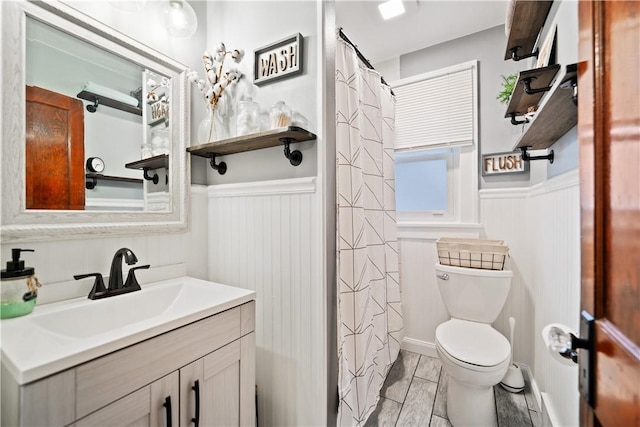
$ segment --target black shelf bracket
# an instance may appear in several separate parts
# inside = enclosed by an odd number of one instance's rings
[[[97,178],[93,177],[86,177],[87,181],[85,183],[85,188],[90,190],[95,188],[97,184]]]
[[[84,90],[83,90],[77,94],[77,98],[85,100],[94,103],[86,106],[87,111],[94,113],[97,111],[98,106],[104,106],[124,111],[141,116],[142,114],[142,108],[128,104]]]
[[[292,138],[280,138],[280,140],[284,145],[284,156],[289,160],[290,164],[294,166],[298,166],[301,164],[303,157],[302,153],[298,150],[292,151],[290,149],[290,142],[297,142]]]
[[[539,53],[539,49],[537,47],[533,52],[521,56],[517,54],[517,51],[522,47],[518,46],[516,46],[508,50],[511,52],[511,59],[517,62],[518,61],[528,58],[533,57],[537,58]]]
[[[520,81],[524,86],[524,90],[526,94],[531,95],[533,94],[545,92],[550,90],[551,86],[540,88],[534,88],[536,89],[531,88],[531,82],[535,80],[537,78],[535,77],[528,77],[526,78],[525,78]]]
[[[575,106],[579,105],[578,104],[578,98],[577,79],[577,75],[573,75],[573,76],[561,82],[562,83],[558,86],[562,89],[568,90],[568,89],[572,90],[572,100]]]
[[[552,149],[549,154],[545,155],[535,156],[531,156],[527,151],[529,147],[521,147],[522,157],[523,161],[542,160],[548,160],[552,165],[554,161],[554,152]]]
[[[92,105],[87,105],[86,108],[90,113],[94,113],[96,112],[99,105],[99,99],[96,97],[94,100],[94,104]]]
[[[149,168],[143,168],[143,176],[145,180],[147,180],[151,181],[155,184],[158,184],[159,180],[158,174],[154,172],[153,175],[149,175]]]
[[[227,166],[225,162],[221,162],[217,165],[215,161],[216,155],[212,153],[211,155],[210,153],[210,165],[212,169],[217,170],[220,175],[224,175],[225,174],[227,170]]]
[[[524,120],[516,120],[515,117],[516,117],[516,113],[512,113],[514,114],[511,114],[511,124],[514,125],[518,125],[522,124],[529,123],[529,121],[525,116]]]

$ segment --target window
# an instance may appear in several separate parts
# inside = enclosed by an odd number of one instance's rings
[[[399,81],[392,86],[396,96],[396,142],[395,149],[396,205],[399,223],[406,222],[477,222],[477,81],[477,62],[473,61]]]
[[[434,216],[449,216],[453,214],[452,198],[448,195],[453,191],[452,185],[455,178],[447,175],[454,169],[452,163],[454,159],[453,150],[449,149],[434,149],[412,152],[396,153],[395,157],[396,191],[396,207],[399,212],[428,212]]]

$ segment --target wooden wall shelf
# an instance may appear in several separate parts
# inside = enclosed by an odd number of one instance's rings
[[[567,66],[563,76],[558,79],[540,106],[536,114],[524,133],[516,144],[515,149],[529,148],[535,150],[546,149],[551,146],[561,137],[577,124],[577,107],[574,101],[574,89],[577,77],[577,64],[572,64]]]
[[[516,0],[514,7],[511,29],[509,34],[504,60],[512,59],[518,60],[532,53],[538,37],[549,13],[553,0],[539,0],[535,1],[521,0]],[[517,56],[514,57],[514,51]]]
[[[103,180],[117,181],[121,182],[136,183],[143,183],[142,179],[126,177],[114,176],[100,174],[94,173],[86,173],[86,178],[93,178]]]
[[[168,169],[169,165],[169,155],[165,154],[160,155],[125,164],[125,167],[129,169],[134,169],[143,170],[143,179],[150,181],[157,185],[159,181],[159,177],[157,173],[149,174],[149,170],[154,170],[162,168]],[[168,173],[165,177],[166,184],[168,182]]]
[[[83,99],[94,103],[94,106],[88,105],[87,109],[91,112],[95,112],[95,109],[91,111],[90,107],[106,106],[127,112],[137,115],[142,116],[142,109],[139,107],[134,107],[130,105],[90,92],[86,91],[82,91],[77,94],[77,98]]]
[[[106,175],[95,173],[85,173],[85,189],[93,189],[97,185],[97,181],[100,180],[112,181],[137,184],[142,184],[144,180],[140,179],[127,177],[114,176]]]
[[[549,87],[554,78],[560,69],[560,65],[557,64],[549,66],[520,72],[504,117],[507,118],[525,115],[529,107],[538,106],[546,92],[542,92],[531,94],[527,94],[523,82],[527,79],[531,79],[530,86],[534,89]]]
[[[283,145],[282,139],[286,138],[292,140],[289,142],[301,142],[315,139],[316,135],[302,128],[293,126],[270,130],[221,140],[186,148],[193,155],[209,158],[211,154],[220,155],[226,155]]]
[[[215,156],[232,154],[261,149],[279,146],[283,146],[285,156],[293,166],[298,166],[302,161],[302,154],[299,150],[290,151],[290,143],[302,142],[316,139],[316,135],[302,128],[295,126],[291,126],[235,137],[186,148],[190,154],[211,159],[211,167],[216,170],[221,174],[226,173],[226,164],[223,162],[219,164],[215,163]]]
[[[168,168],[169,164],[169,155],[164,154],[156,156],[125,164],[125,167],[129,169],[137,169],[142,170],[147,169],[151,169]]]

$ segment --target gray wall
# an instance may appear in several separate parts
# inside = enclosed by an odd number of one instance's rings
[[[508,75],[527,68],[527,64],[503,60],[506,39],[503,26],[498,26],[490,29],[404,55],[400,56],[400,77],[404,78],[443,68],[472,60],[478,60],[479,104],[479,154],[511,151],[521,132],[521,127],[512,125],[504,116],[506,107],[497,101],[496,96],[501,89],[501,75]],[[524,186],[529,186],[529,174],[483,177],[479,180],[481,188]]]
[[[300,32],[304,38],[303,70],[301,74],[257,87],[253,98],[260,106],[261,110],[266,111],[277,101],[282,100],[307,119],[308,125],[302,127],[319,136],[316,141],[291,144],[291,150],[301,150],[304,162],[295,168],[284,156],[282,146],[224,156],[219,159],[227,163],[228,169],[225,175],[220,175],[208,167],[207,181],[209,185],[317,176],[317,146],[322,143],[320,112],[319,74],[322,66],[318,49],[318,6],[316,2],[307,1],[218,1],[207,3],[207,48],[213,50],[217,41],[223,41],[228,49],[237,47],[245,49],[245,57],[238,67],[245,75],[247,85],[252,85],[253,79],[254,50]],[[229,129],[235,137],[235,125],[232,118]],[[202,97],[197,94],[198,101],[202,102]],[[193,121],[199,120],[194,113]]]
[[[578,2],[566,0],[564,1],[554,1],[545,25],[541,33],[540,40],[544,40],[553,27],[557,25],[557,61],[563,68],[569,64],[576,63],[578,59]],[[550,148],[554,150],[555,159],[553,164],[547,162],[547,179],[556,176],[578,167],[578,151],[577,128],[576,126],[562,137]]]
[[[387,81],[409,77],[472,60],[479,60],[479,158],[484,154],[512,151],[522,131],[522,126],[514,126],[503,116],[507,107],[496,100],[496,95],[501,89],[501,76],[536,67],[534,59],[517,62],[503,60],[506,44],[504,26],[500,25],[477,33],[400,56],[398,61],[390,60],[375,65],[387,76]],[[556,153],[553,165],[546,161],[531,162],[529,174],[480,177],[479,182],[480,188],[524,187],[538,183],[576,168],[578,163],[577,131],[575,127],[558,140],[551,148]],[[578,26],[577,15],[577,1],[555,1],[539,38],[542,42],[549,32],[557,25],[557,60],[562,67],[577,61]]]

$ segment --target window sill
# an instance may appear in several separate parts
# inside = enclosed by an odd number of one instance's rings
[[[434,241],[443,236],[465,238],[480,238],[483,230],[482,224],[476,223],[440,222],[414,221],[398,221],[397,226],[399,239],[413,239],[432,240]]]

